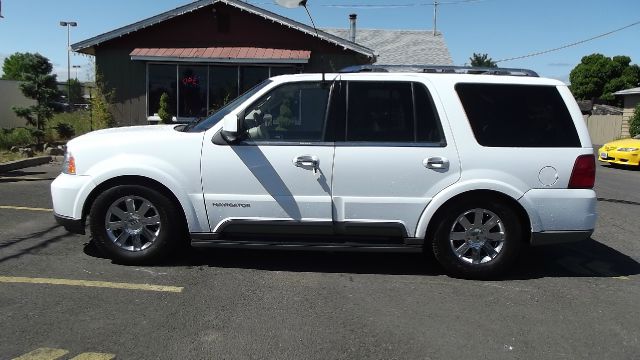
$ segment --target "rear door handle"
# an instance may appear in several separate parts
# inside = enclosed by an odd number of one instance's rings
[[[443,169],[445,170],[449,168],[449,161],[447,158],[443,157],[431,157],[423,160],[423,164],[426,168],[433,169],[438,169],[442,170]]]

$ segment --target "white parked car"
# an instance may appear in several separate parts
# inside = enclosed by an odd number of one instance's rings
[[[476,279],[501,274],[527,246],[581,240],[590,237],[596,221],[595,164],[591,141],[579,109],[567,87],[559,81],[540,78],[533,72],[506,69],[416,68],[355,67],[339,74],[305,74],[278,76],[265,81],[202,122],[191,125],[142,126],[96,131],[69,141],[62,174],[51,185],[56,219],[70,231],[84,233],[86,218],[96,245],[111,258],[121,263],[146,263],[161,260],[179,243],[189,241],[193,247],[264,247],[431,251],[450,274]]]

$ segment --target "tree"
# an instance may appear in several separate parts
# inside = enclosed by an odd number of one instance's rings
[[[592,54],[582,58],[580,63],[570,72],[571,91],[577,99],[584,100],[601,99],[611,103],[615,102],[615,98],[612,94],[617,91],[635,87],[640,83],[640,67],[637,65],[630,65],[631,59],[627,56],[614,56],[612,59],[601,54]]]
[[[160,98],[159,105],[158,115],[161,119],[162,123],[167,124],[171,123],[172,117],[172,115],[169,110],[169,95],[165,92],[163,92]]]
[[[640,102],[635,108],[633,115],[629,120],[629,130],[631,137],[636,137],[634,136],[640,135]]]
[[[473,57],[469,58],[471,66],[474,67],[480,67],[495,68],[497,67],[497,63],[492,60],[492,58],[488,58],[488,54],[473,53]]]
[[[36,128],[36,136],[40,142],[43,136],[46,122],[53,117],[53,103],[59,96],[57,85],[56,75],[51,74],[53,69],[52,65],[48,59],[39,54],[31,54],[25,58],[24,67],[25,71],[21,73],[21,80],[23,81],[19,86],[24,96],[28,98],[36,100],[36,104],[28,107],[12,107],[17,116],[24,118],[28,124]]]
[[[102,75],[96,67],[95,78],[95,88],[91,89],[91,103],[92,129],[101,129],[114,126],[116,125],[114,117],[110,110],[110,105],[115,95],[115,90],[109,90],[104,80]]]
[[[39,67],[45,61],[49,60],[37,53],[23,53],[17,52],[4,59],[2,70],[3,70],[2,80],[12,80],[25,81],[25,74],[36,73],[40,71]]]
[[[76,79],[69,79],[70,91],[70,95],[71,95],[69,103],[71,105],[75,104],[84,103],[83,92],[83,86],[81,82]]]

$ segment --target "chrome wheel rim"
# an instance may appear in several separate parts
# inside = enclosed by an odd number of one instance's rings
[[[125,196],[113,202],[106,213],[105,222],[105,227],[108,237],[114,244],[122,249],[129,251],[139,251],[144,250],[153,244],[156,240],[160,232],[161,226],[160,217],[158,212],[154,205],[148,200],[138,196]]]
[[[505,241],[505,227],[502,221],[496,214],[489,210],[480,208],[476,208],[467,211],[460,215],[453,224],[449,233],[449,237],[451,248],[458,259],[470,264],[484,264],[493,261],[503,249]]]

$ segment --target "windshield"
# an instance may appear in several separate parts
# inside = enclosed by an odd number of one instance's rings
[[[224,106],[217,111],[209,117],[202,121],[186,127],[184,131],[187,132],[200,132],[205,131],[209,129],[219,122],[224,116],[228,114],[234,109],[253,95],[266,86],[272,82],[268,79],[260,83],[255,86],[234,100]]]

